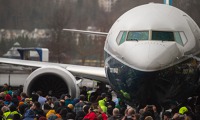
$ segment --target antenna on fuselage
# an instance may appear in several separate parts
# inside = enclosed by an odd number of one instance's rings
[[[164,0],[164,4],[171,5],[172,5],[172,0]]]

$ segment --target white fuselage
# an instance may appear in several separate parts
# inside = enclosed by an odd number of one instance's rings
[[[136,7],[130,10],[117,19],[109,31],[105,44],[104,51],[105,49],[105,65],[107,77],[112,88],[130,105],[141,104],[139,105],[154,104],[160,104],[167,100],[174,100],[180,102],[188,97],[193,93],[198,93],[198,89],[200,85],[199,78],[199,74],[198,61],[191,56],[200,56],[200,30],[196,23],[184,12],[172,6],[161,4],[150,3],[148,4]]]
[[[132,9],[127,12],[120,17],[113,25],[109,32],[106,42],[104,50],[121,62],[133,68],[144,71],[154,71],[166,68],[176,63],[183,57],[187,55],[193,54],[197,54],[199,48],[200,50],[200,43],[199,45],[200,35],[200,31],[197,25],[187,14],[176,8],[168,5],[151,3],[149,4],[140,6]],[[178,33],[182,40],[182,44],[179,43],[178,38],[176,38],[174,38],[178,40],[167,40],[158,39],[154,40],[153,38],[154,34],[153,33],[154,31],[167,32],[172,32],[176,37]],[[128,34],[133,31],[139,32],[143,31],[148,32],[148,38],[144,40],[128,40]],[[127,35],[125,37],[126,40],[121,44],[119,44],[118,39],[120,32],[127,32]]]

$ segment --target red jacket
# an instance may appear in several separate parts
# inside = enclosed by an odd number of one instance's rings
[[[84,120],[84,119],[91,120],[97,120],[97,114],[96,116],[95,112],[91,112],[86,115],[85,116],[83,119]]]
[[[102,115],[102,119],[105,120],[109,119],[108,118],[106,114],[104,113],[100,114]]]

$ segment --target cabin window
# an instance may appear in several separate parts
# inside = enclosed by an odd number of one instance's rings
[[[148,40],[149,38],[149,32],[147,31],[130,31],[129,33],[128,31],[127,40],[128,41],[135,41],[144,40]]]
[[[152,31],[152,40],[156,40],[169,41],[175,41],[174,37],[174,33],[173,32],[163,31]]]
[[[125,42],[127,33],[127,31],[121,31],[118,36],[117,38],[117,42],[119,45]]]

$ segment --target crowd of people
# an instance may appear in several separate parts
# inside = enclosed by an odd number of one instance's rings
[[[85,86],[81,88],[80,97],[72,99],[69,94],[63,94],[58,98],[48,95],[43,97],[42,91],[38,91],[29,96],[20,89],[15,90],[9,89],[9,86],[5,83],[4,86],[1,90],[0,95],[0,109],[1,107],[0,115],[0,119],[5,120],[200,120],[200,106],[196,105],[192,106],[188,104],[179,105],[175,102],[171,102],[168,108],[164,108],[160,112],[155,105],[147,105],[140,109],[128,106],[122,99],[116,97],[115,99],[111,98],[114,97],[108,92],[103,91],[99,90],[100,91],[89,92]]]

